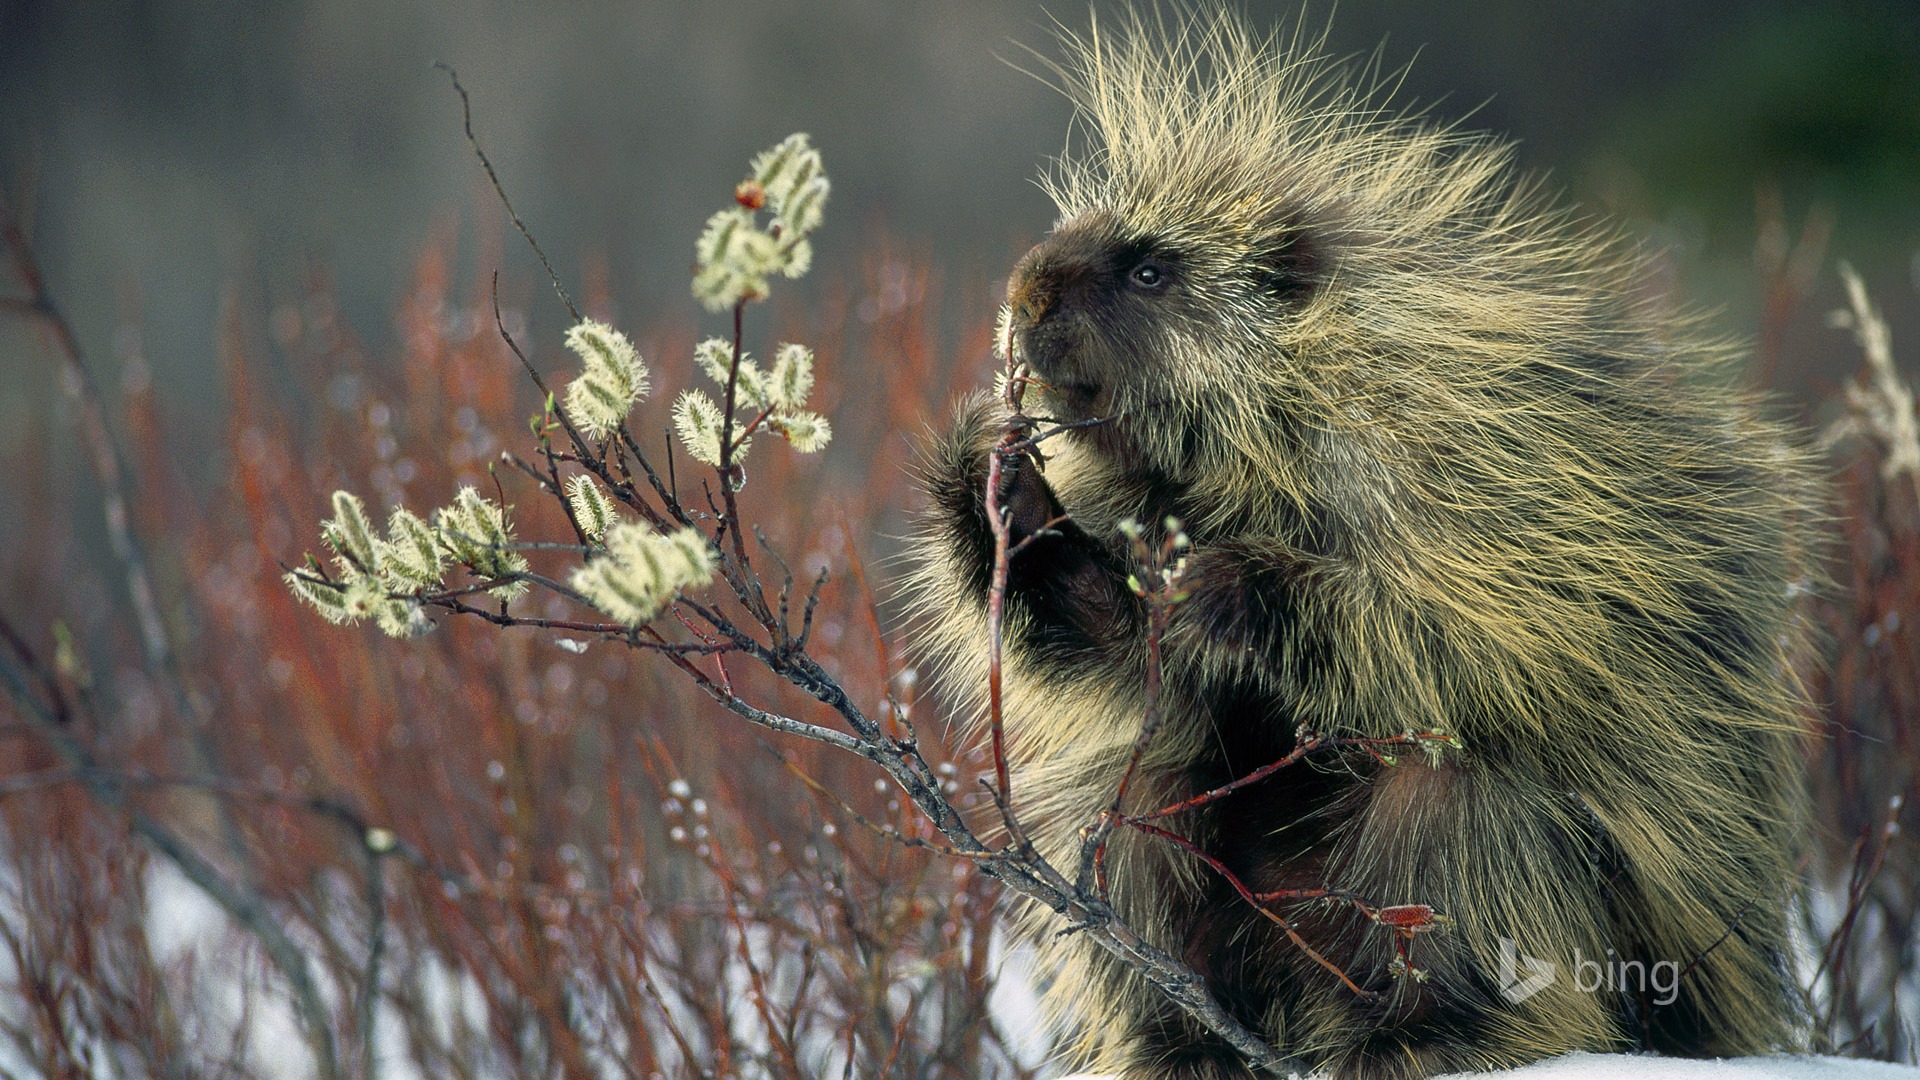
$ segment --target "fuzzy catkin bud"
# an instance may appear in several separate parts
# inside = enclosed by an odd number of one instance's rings
[[[766,386],[768,402],[782,409],[797,409],[805,405],[814,385],[814,353],[804,345],[784,343],[777,348],[773,366]]]
[[[689,390],[682,393],[676,401],[673,412],[676,430],[682,445],[691,456],[708,465],[718,467],[721,461],[723,417],[721,407],[700,391]],[[741,440],[732,453],[732,461],[737,462],[745,457],[750,440]]]
[[[390,637],[409,638],[420,636],[433,630],[435,625],[426,618],[422,607],[417,601],[402,599],[382,601],[375,609],[374,618],[379,629]]]
[[[331,498],[335,516],[321,523],[323,541],[345,560],[354,570],[364,573],[377,573],[380,567],[379,553],[376,547],[373,530],[367,518],[364,505],[358,497],[344,490],[337,490]]]
[[[752,211],[744,207],[736,206],[720,210],[710,217],[696,243],[696,260],[701,267],[717,267],[739,248],[741,235],[756,228]]]
[[[781,262],[779,268],[782,274],[792,280],[803,276],[810,270],[813,250],[810,241],[802,237],[792,237],[783,241],[780,251]]]
[[[352,621],[345,604],[344,586],[319,580],[308,571],[289,571],[283,575],[283,580],[290,591],[299,599],[305,602],[330,623],[341,624]]]
[[[829,190],[829,184],[825,175],[819,175],[800,186],[786,199],[780,208],[778,221],[782,228],[783,235],[804,236],[813,231],[823,222],[824,206]]]
[[[675,595],[711,580],[716,566],[706,538],[690,527],[662,535],[639,523],[619,522],[607,532],[607,556],[594,559],[571,576],[571,585],[598,610],[629,626],[639,626],[654,617]]]
[[[385,581],[393,591],[404,591],[437,585],[442,578],[444,559],[443,545],[436,531],[424,520],[404,507],[395,507],[390,514],[386,539],[378,544]]]
[[[735,416],[736,437],[764,413],[766,425],[801,453],[815,453],[831,440],[831,427],[825,417],[802,408],[814,387],[813,354],[807,346],[784,342],[777,348],[771,372],[761,369],[744,350],[735,362],[733,344],[721,338],[709,338],[695,347],[695,363],[723,388],[733,374],[736,407],[746,409],[746,416]],[[676,403],[673,416],[682,443],[693,457],[710,465],[719,465],[723,406],[702,393],[688,390]],[[744,457],[749,440],[740,438],[731,458],[737,462]]]
[[[769,424],[791,444],[794,450],[801,453],[814,453],[825,447],[832,437],[831,426],[825,417],[807,410],[793,410],[776,413],[769,418]]]
[[[726,381],[732,354],[732,345],[725,339],[714,337],[699,342],[695,347],[694,356],[696,364],[712,379],[722,384]],[[743,350],[741,354],[741,363],[743,367],[751,362],[750,354]]]
[[[600,539],[617,520],[617,513],[612,500],[589,475],[582,473],[569,478],[565,486],[566,495],[582,532],[590,539]]]
[[[751,211],[738,205],[719,211],[711,217],[696,245],[697,266],[692,288],[694,296],[711,310],[723,310],[745,300],[764,297],[768,293],[767,277],[783,265],[779,242],[760,228]]]
[[[586,320],[569,329],[565,343],[583,362],[583,373],[569,384],[566,394],[567,411],[581,431],[591,438],[604,438],[622,423],[634,404],[649,391],[649,372],[635,348],[624,334],[603,323]]]
[[[342,608],[346,621],[357,622],[377,615],[387,600],[385,590],[377,579],[365,575],[348,580],[342,594]]]
[[[787,201],[797,189],[822,174],[821,156],[810,144],[810,137],[805,133],[794,133],[778,144],[756,156],[751,165],[754,180],[760,184],[776,212],[781,212]]]
[[[797,133],[754,158],[751,176],[735,190],[735,204],[712,215],[696,244],[696,269],[692,284],[693,295],[713,311],[768,295],[768,278],[775,273],[795,279],[809,270],[813,251],[807,236],[821,224],[830,187],[818,154],[804,133]],[[763,228],[755,213],[763,207],[771,211],[772,221]]]
[[[463,486],[457,494],[453,504],[436,512],[435,522],[444,547],[450,556],[467,565],[484,578],[513,577],[529,569],[524,556],[511,549],[511,528],[505,509],[480,495],[472,486]],[[512,581],[488,590],[502,599],[510,599],[524,592],[527,587],[524,582]]]
[[[395,508],[390,517],[389,535],[383,539],[374,533],[361,500],[347,491],[336,491],[332,501],[336,516],[321,523],[322,538],[338,555],[339,578],[325,581],[315,569],[289,572],[282,577],[290,591],[333,624],[352,624],[371,618],[392,636],[414,636],[432,629],[415,599],[393,599],[389,593],[414,591],[439,583],[442,541],[437,531],[403,508]]]
[[[750,354],[743,350],[740,355],[736,384],[736,405],[759,411],[767,405],[769,392],[768,377],[751,358]],[[728,341],[718,338],[709,338],[697,345],[695,351],[696,363],[724,390],[733,364],[733,346]]]

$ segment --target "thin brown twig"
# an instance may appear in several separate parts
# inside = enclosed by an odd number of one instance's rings
[[[1002,448],[1017,437],[1011,429],[1002,438],[1002,445],[990,453],[984,505],[994,541],[994,556],[988,596],[988,724],[996,784],[995,800],[1010,805],[1012,797],[1010,775],[1004,738],[1004,622],[1010,564],[1010,513],[999,505],[1003,461]]]
[[[1130,751],[1128,763],[1117,784],[1108,808],[1097,819],[1083,843],[1078,883],[1083,887],[1091,885],[1105,895],[1106,887],[1104,861],[1108,840],[1122,816],[1126,796],[1149,747],[1159,731],[1164,715],[1161,705],[1164,641],[1173,604],[1177,602],[1178,570],[1167,570],[1168,561],[1175,553],[1173,536],[1166,539],[1157,553],[1149,553],[1143,538],[1134,540],[1136,560],[1146,572],[1146,579],[1156,583],[1143,597],[1148,607],[1148,649],[1144,709],[1140,729]]]
[[[781,1026],[774,1017],[771,994],[766,981],[750,950],[748,928],[739,908],[742,889],[723,853],[722,846],[717,836],[708,840],[706,860],[709,869],[720,879],[726,898],[725,910],[735,930],[736,952],[747,972],[751,989],[750,1001],[761,1022],[785,1075],[793,1080],[805,1080],[794,1048],[783,1035]]]
[[[1138,821],[1128,821],[1129,826],[1175,845],[1206,864],[1223,878],[1251,906],[1264,917],[1276,924],[1296,947],[1335,977],[1352,992],[1364,998],[1376,996],[1360,987],[1337,965],[1323,956],[1301,937],[1288,921],[1260,901],[1255,893],[1226,865],[1186,838],[1164,829]]]
[[[1298,736],[1295,748],[1283,757],[1220,786],[1128,819],[1143,822],[1161,819],[1208,805],[1297,763],[1311,753],[1322,750],[1359,747],[1377,756],[1380,749],[1391,746],[1418,746],[1427,742],[1455,745],[1456,739],[1449,733],[1429,731],[1386,737],[1326,737],[1303,729]]]
[[[466,137],[510,219],[539,259],[546,271],[553,288],[576,323],[582,320],[581,313],[564,288],[550,261],[513,207],[490,160],[479,143],[473,130],[470,98],[455,69],[445,62],[435,60],[434,67],[446,72],[462,102],[463,122]]]
[[[832,802],[840,811],[879,838],[907,847],[922,848],[947,856],[975,862],[981,862],[1001,857],[998,853],[966,851],[903,833],[891,827],[873,821],[852,806],[831,789],[807,773],[788,757],[769,745],[762,743],[785,768],[818,797]]]
[[[744,475],[734,460],[733,430],[740,371],[744,357],[743,346],[744,312],[748,299],[743,298],[734,304],[732,314],[732,349],[722,409],[719,473],[725,516],[720,532],[731,530],[735,573],[728,575],[736,594],[752,615],[771,633],[774,629],[774,620],[749,558],[737,500],[737,472],[742,479]]]
[[[188,691],[175,644],[163,617],[145,542],[134,521],[134,494],[103,396],[82,351],[79,338],[54,297],[21,222],[4,193],[0,191],[0,246],[5,246],[15,274],[29,294],[24,307],[51,332],[64,371],[62,383],[78,408],[87,459],[101,486],[103,509],[110,547],[121,566],[146,666],[167,691],[174,710],[184,726],[188,743],[205,769],[218,770],[221,761],[211,740],[211,727],[200,699]],[[252,860],[238,823],[220,807],[214,808],[227,850],[245,877]]]

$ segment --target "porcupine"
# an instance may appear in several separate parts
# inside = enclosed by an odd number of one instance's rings
[[[1346,900],[1276,902],[1273,909],[1355,986],[1346,986],[1190,852],[1124,827],[1109,842],[1110,897],[1119,916],[1199,972],[1227,1011],[1294,1059],[1338,1077],[1400,1077],[1509,1066],[1580,1048],[1726,1056],[1793,1047],[1800,1034],[1786,952],[1794,850],[1806,825],[1800,774],[1806,632],[1794,597],[1812,585],[1818,491],[1801,439],[1728,371],[1742,354],[1644,285],[1643,260],[1615,228],[1584,220],[1514,166],[1511,144],[1393,110],[1369,70],[1332,59],[1311,35],[1260,36],[1236,17],[1185,15],[1061,38],[1070,58],[1056,68],[1093,145],[1060,161],[1045,183],[1061,216],[1011,274],[1003,333],[1035,380],[1022,411],[1080,425],[1007,464],[1002,494],[1014,543],[1006,602],[1006,722],[1015,806],[1045,855],[1072,872],[1080,834],[1111,798],[1143,719],[1148,627],[1119,524],[1179,519],[1192,543],[1184,590],[1164,640],[1162,726],[1143,759],[1126,809],[1134,813],[1207,791],[1287,755],[1304,732],[1349,739],[1448,731],[1461,745],[1434,758],[1326,751],[1202,807],[1163,820],[1258,892],[1318,888],[1371,904],[1430,904],[1446,923],[1406,945]],[[932,442],[927,477],[931,508],[915,539],[921,643],[953,694],[983,708],[994,540],[983,506],[988,456],[1012,417],[1002,399],[981,394]],[[1137,1079],[1246,1076],[1241,1058],[1121,964],[1037,909],[1019,917],[1066,1058]]]

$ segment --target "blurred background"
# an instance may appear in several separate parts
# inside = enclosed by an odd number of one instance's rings
[[[476,126],[524,218],[573,282],[599,260],[621,316],[638,325],[691,320],[684,284],[694,234],[751,152],[796,129],[812,132],[835,179],[832,226],[820,239],[815,289],[849,269],[880,230],[950,275],[987,288],[1052,219],[1033,178],[1068,130],[1065,101],[1035,78],[1028,46],[1049,53],[1052,17],[1081,27],[1083,5],[1028,0],[735,2],[397,3],[386,0],[0,0],[0,182],[28,216],[52,285],[109,379],[115,374],[117,327],[138,325],[162,399],[175,408],[218,408],[213,342],[224,288],[259,312],[303,290],[317,267],[333,278],[346,320],[372,342],[391,337],[394,298],[423,242],[450,222],[496,229],[499,217],[462,140],[457,100],[434,60],[455,65],[473,94]],[[1897,340],[1913,340],[1920,222],[1920,8],[1907,0],[1630,0],[1606,4],[1376,0],[1316,5],[1305,20],[1330,20],[1332,49],[1409,65],[1402,100],[1519,140],[1522,159],[1588,206],[1624,214],[1677,261],[1693,298],[1725,309],[1729,333],[1754,334],[1759,302],[1751,286],[1757,191],[1772,190],[1794,229],[1811,209],[1832,218],[1831,254],[1859,266],[1891,315]],[[0,418],[48,398],[42,370],[3,327],[9,377],[0,388]],[[1789,386],[1843,344],[1815,331],[1795,339]],[[1246,4],[1263,25],[1295,19],[1294,4]],[[532,264],[516,242],[503,258],[509,276],[530,275]],[[1828,274],[1821,302],[1838,302]]]
[[[758,151],[797,129],[811,132],[835,184],[811,274],[749,313],[748,342],[764,356],[777,336],[814,345],[834,442],[818,460],[756,447],[743,505],[800,575],[831,571],[811,651],[875,717],[917,728],[956,791],[973,791],[981,755],[956,744],[888,615],[886,556],[905,526],[911,436],[989,374],[988,333],[1007,269],[1053,218],[1034,177],[1067,144],[1068,106],[1036,77],[1059,20],[1084,28],[1081,2],[817,0],[416,4],[382,0],[0,0],[0,187],[94,376],[132,496],[127,515],[145,567],[110,549],[89,417],[63,389],[64,345],[16,302],[28,295],[14,260],[0,267],[0,1070],[21,1076],[556,1077],[681,1075],[1024,1077],[1048,1075],[1018,957],[1004,949],[994,888],[966,866],[880,838],[865,826],[922,827],[865,765],[790,742],[766,745],[658,659],[440,616],[443,632],[405,643],[323,623],[280,586],[338,487],[428,511],[528,439],[539,399],[495,333],[488,284],[497,269],[505,321],[545,370],[559,371],[567,314],[504,216],[462,134],[460,104],[437,60],[459,69],[481,138],[517,208],[585,309],[632,332],[665,391],[695,384],[691,342],[723,329],[687,293],[694,237]],[[1820,429],[1843,414],[1863,352],[1828,316],[1845,303],[1837,261],[1857,267],[1909,372],[1920,362],[1920,6],[1909,0],[1623,0],[1608,4],[1348,0],[1303,16],[1339,52],[1407,66],[1400,102],[1517,140],[1520,159],[1590,210],[1622,218],[1655,252],[1649,271],[1755,349],[1751,377]],[[1856,407],[1868,436],[1834,448],[1834,587],[1807,604],[1829,641],[1807,755],[1817,803],[1800,964],[1819,1050],[1913,1062],[1920,1043],[1920,695],[1920,505],[1908,447]],[[567,536],[565,520],[526,477],[504,470],[502,493],[530,539]],[[835,719],[764,672],[733,672],[746,696],[819,723]],[[669,393],[635,413],[635,438],[657,447]],[[1248,2],[1262,26],[1300,19],[1293,5]],[[251,904],[223,914],[209,880]]]

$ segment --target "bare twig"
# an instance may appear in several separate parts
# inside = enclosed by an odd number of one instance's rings
[[[0,681],[34,727],[72,771],[84,777],[89,794],[102,805],[126,813],[132,831],[162,856],[260,942],[270,960],[286,979],[293,994],[294,1005],[315,1057],[318,1074],[324,1080],[335,1080],[342,1076],[328,1012],[311,974],[306,957],[257,892],[233,882],[179,836],[127,800],[124,788],[97,766],[90,752],[58,721],[57,714],[33,694],[21,670],[12,661],[0,657]]]
[[[1002,443],[990,454],[985,494],[985,511],[994,538],[994,556],[988,596],[988,724],[996,784],[995,799],[1010,804],[1012,795],[1009,769],[1004,741],[1004,622],[1010,563],[1010,512],[999,505],[1006,447],[1018,439],[1018,432],[1010,429],[1002,438]]]
[[[1173,605],[1177,602],[1178,571],[1166,565],[1175,556],[1174,539],[1168,536],[1157,552],[1149,552],[1143,538],[1135,538],[1136,562],[1142,564],[1144,580],[1155,583],[1143,595],[1148,609],[1148,648],[1144,711],[1140,728],[1108,808],[1092,826],[1082,844],[1081,863],[1076,883],[1082,888],[1093,887],[1105,896],[1104,856],[1108,839],[1123,816],[1125,799],[1146,752],[1162,724],[1163,645]]]
[[[1221,877],[1251,906],[1264,917],[1276,924],[1296,947],[1331,974],[1356,995],[1366,998],[1375,996],[1354,983],[1344,970],[1323,956],[1302,938],[1289,922],[1264,903],[1230,868],[1185,837],[1142,822],[1130,822],[1131,827],[1170,843],[1200,860]]]
[[[462,102],[464,128],[467,140],[483,167],[494,190],[514,225],[540,260],[556,293],[576,323],[582,319],[581,313],[564,288],[550,261],[513,207],[491,162],[480,145],[473,131],[470,99],[454,68],[444,62],[436,61],[433,66],[446,72]]]
[[[364,832],[362,836],[366,867],[366,899],[368,918],[366,957],[356,1011],[360,1040],[361,1071],[368,1080],[378,1080],[378,1059],[376,1029],[384,953],[386,945],[386,908],[384,860],[390,849],[386,847],[388,833]]]
[[[132,498],[122,459],[108,420],[106,406],[73,329],[50,292],[26,234],[5,196],[0,192],[0,243],[4,243],[16,277],[27,288],[28,296],[9,305],[13,310],[38,319],[52,335],[63,369],[62,382],[79,410],[81,432],[91,466],[102,487],[104,516],[112,549],[121,563],[147,662],[154,672],[172,676],[177,672],[173,647],[161,615],[144,546],[132,523]]]

